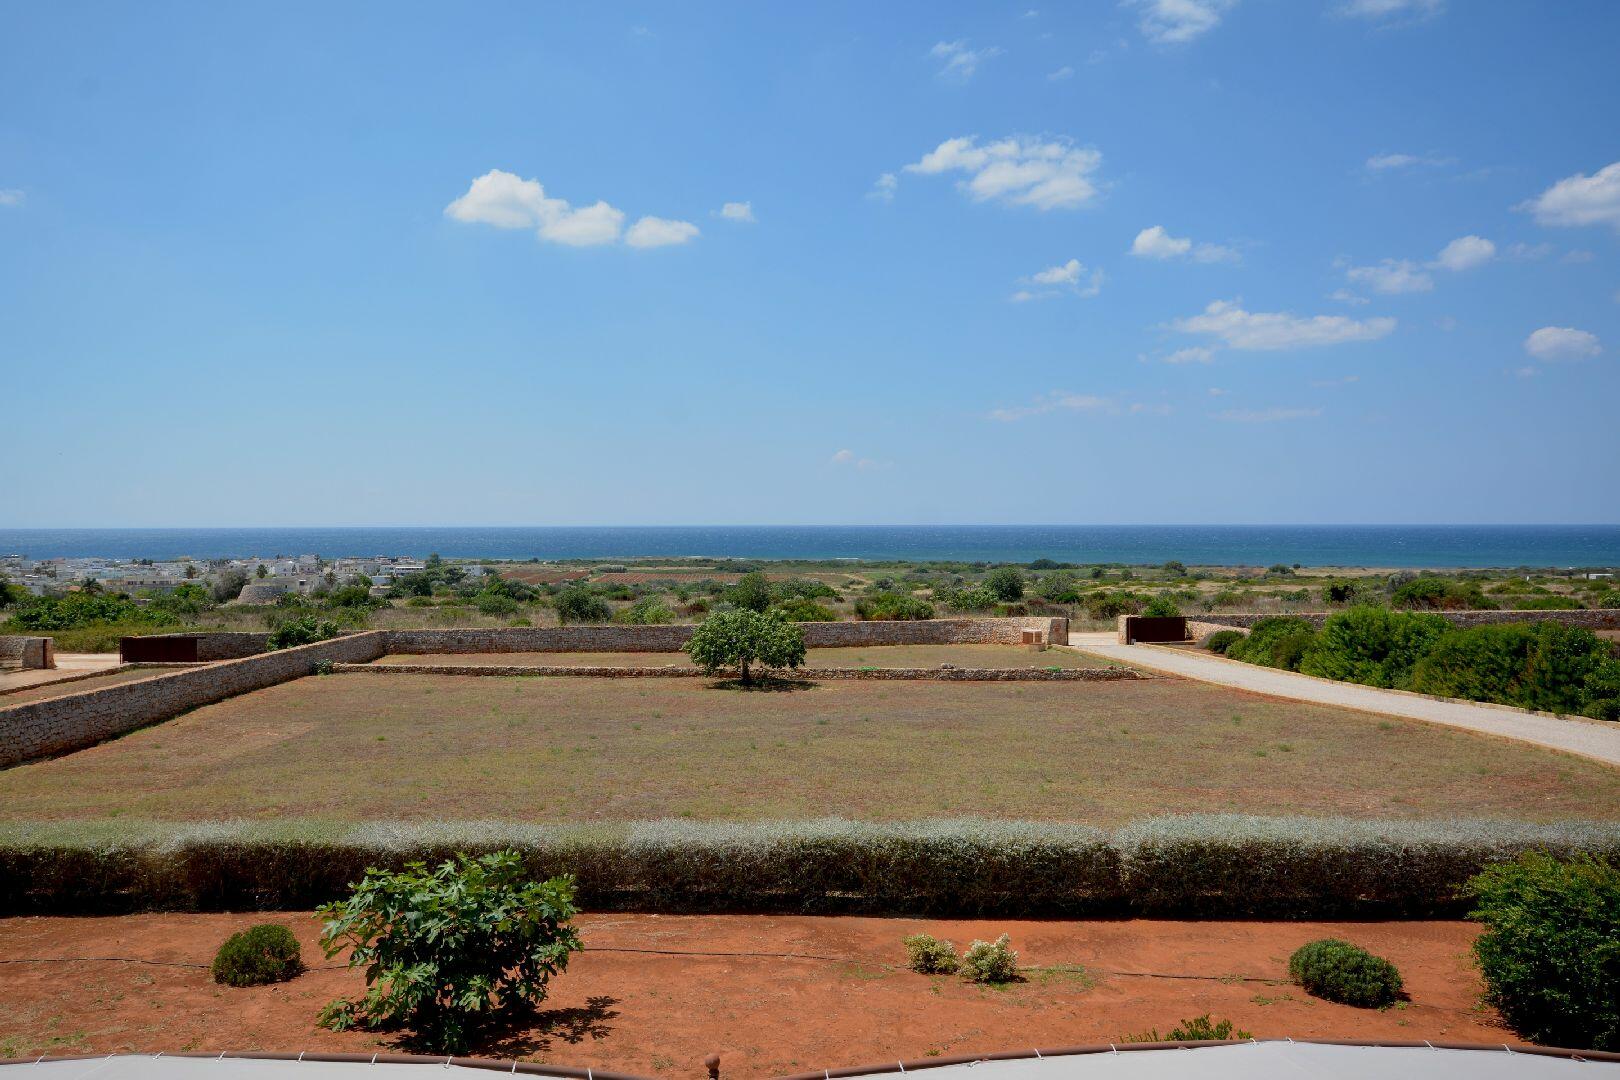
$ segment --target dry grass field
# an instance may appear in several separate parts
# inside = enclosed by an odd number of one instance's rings
[[[557,823],[678,817],[745,821],[838,815],[871,820],[980,815],[1114,824],[1169,810],[1409,818],[1620,819],[1620,784],[1614,770],[1565,755],[1407,721],[1285,702],[1175,679],[1078,685],[1057,683],[831,682],[795,691],[751,692],[716,689],[703,679],[483,678],[355,673],[303,679],[222,702],[67,757],[0,772],[0,819],[94,818],[506,819]]]
[[[960,668],[1074,668],[1111,666],[1107,660],[1066,649],[1050,649],[1034,652],[1015,645],[963,644],[955,645],[912,645],[820,648],[808,649],[805,665],[812,668],[935,668],[945,664]],[[691,665],[687,655],[677,652],[524,652],[477,654],[394,654],[378,659],[377,664],[655,667]]]

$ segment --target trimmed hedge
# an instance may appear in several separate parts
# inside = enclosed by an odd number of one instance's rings
[[[0,825],[0,914],[306,909],[342,896],[368,869],[516,848],[535,878],[573,874],[585,910],[816,912],[1008,916],[1122,914],[1304,918],[1457,915],[1468,907],[1463,884],[1482,869],[1535,849],[1561,856],[1583,851],[1620,858],[1620,823],[1441,823],[1229,816],[1151,818],[1110,833],[1084,825],[972,819],[870,824],[833,819],[752,824],[675,821],[568,827],[489,822],[337,825],[291,821],[184,824],[161,822],[58,822]]]

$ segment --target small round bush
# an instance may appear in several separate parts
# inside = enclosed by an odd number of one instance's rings
[[[223,943],[212,962],[212,975],[215,982],[240,987],[262,985],[290,980],[305,970],[298,941],[287,927],[274,924],[260,924],[232,935]]]
[[[1146,617],[1176,617],[1181,614],[1180,609],[1169,596],[1154,596],[1143,608],[1142,615]]]
[[[1212,652],[1224,655],[1233,643],[1246,636],[1237,630],[1221,630],[1210,635],[1205,642],[1205,648]]]
[[[1329,938],[1311,942],[1294,951],[1289,961],[1290,978],[1310,994],[1331,1001],[1363,1008],[1383,1007],[1393,1003],[1401,993],[1403,984],[1398,970],[1390,962],[1348,942]]]
[[[1011,948],[1009,935],[1003,934],[994,943],[976,939],[966,951],[960,961],[960,971],[964,978],[977,983],[1004,983],[1016,980],[1018,953]]]
[[[907,953],[908,967],[913,971],[924,974],[953,974],[958,971],[960,964],[951,942],[939,939],[927,934],[918,934],[904,938],[903,943]]]

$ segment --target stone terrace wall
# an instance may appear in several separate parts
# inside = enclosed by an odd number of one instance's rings
[[[1549,621],[1596,630],[1620,630],[1620,609],[1556,610],[1533,610],[1470,610],[1433,612],[1460,627],[1505,623]],[[1246,629],[1261,619],[1278,617],[1279,613],[1245,613],[1224,615],[1210,614],[1198,616],[1196,622],[1205,625],[1206,632],[1228,628]],[[1287,618],[1302,618],[1318,629],[1331,614],[1323,612],[1287,614]],[[1194,620],[1189,619],[1189,630],[1194,624]]]
[[[689,625],[647,626],[582,625],[551,628],[464,628],[425,630],[397,630],[387,632],[387,652],[397,654],[503,653],[514,652],[674,652],[683,649],[694,628]],[[1028,617],[968,619],[798,623],[809,648],[894,644],[1020,643],[1023,630],[1039,630],[1047,643],[1067,643],[1068,620],[1061,618]]]
[[[47,669],[55,667],[53,640],[48,637],[7,635],[0,637],[0,665],[25,669]]]
[[[1143,680],[1157,677],[1122,667],[1096,668],[1016,668],[994,669],[936,667],[932,668],[804,668],[765,673],[770,677],[810,681],[839,680],[957,681],[1075,681],[1086,682]],[[416,675],[489,677],[628,678],[695,678],[708,677],[702,669],[687,665],[671,665],[663,667],[567,666],[410,664],[337,664],[333,670],[339,673],[375,675]]]
[[[150,678],[0,709],[0,767],[69,752],[232,696],[312,674],[318,661],[365,663],[381,657],[385,650],[385,633],[372,631],[299,647],[157,675]]]
[[[172,638],[195,639],[197,643],[197,662],[207,662],[245,658],[264,653],[268,647],[269,632],[220,632],[139,635],[143,638]]]

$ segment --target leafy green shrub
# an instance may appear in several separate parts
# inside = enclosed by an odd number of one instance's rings
[[[1201,1016],[1183,1020],[1167,1034],[1162,1036],[1154,1029],[1125,1037],[1123,1041],[1140,1043],[1153,1042],[1188,1042],[1246,1040],[1254,1038],[1248,1031],[1234,1028],[1233,1022],[1227,1018],[1213,1023],[1210,1014],[1206,1013]]]
[[[643,597],[612,615],[612,622],[633,625],[660,625],[674,622],[675,614],[667,605],[655,597]]]
[[[1210,651],[1219,654],[1226,654],[1233,643],[1242,639],[1245,635],[1237,630],[1221,630],[1211,634],[1205,639],[1204,647]]]
[[[1105,591],[1094,594],[1086,598],[1085,604],[1089,617],[1099,620],[1113,620],[1121,615],[1136,614],[1141,610],[1142,602],[1136,595],[1127,591],[1110,592]]]
[[[1018,978],[1017,964],[1018,953],[1010,947],[1010,936],[1004,933],[994,943],[975,939],[960,959],[959,969],[964,978],[971,982],[992,984],[1011,982]]]
[[[328,659],[322,659],[315,662],[313,670],[315,675],[323,676],[333,674],[335,669],[334,661]]]
[[[1390,601],[1397,607],[1411,609],[1446,610],[1494,610],[1499,605],[1485,596],[1478,582],[1457,581],[1433,576],[1422,576],[1396,586]]]
[[[1516,1032],[1532,1041],[1565,1047],[1620,1051],[1620,870],[1614,862],[1578,854],[1565,862],[1534,851],[1486,870],[1468,883],[1477,901],[1471,916],[1484,922],[1486,929],[1473,948],[1487,986],[1486,997]]]
[[[1439,639],[1451,631],[1451,625],[1440,615],[1391,611],[1382,607],[1358,606],[1328,617],[1296,668],[1305,674],[1387,688],[1405,688],[1409,682],[1415,665]]]
[[[808,598],[795,596],[779,602],[774,609],[790,622],[817,622],[838,621],[838,614]]]
[[[992,571],[984,578],[983,587],[1001,601],[1012,602],[1022,599],[1025,589],[1025,578],[1018,569],[1011,567],[1002,567]]]
[[[481,614],[496,616],[507,616],[516,614],[520,609],[519,603],[506,595],[495,593],[480,593],[475,597],[474,605]]]
[[[237,987],[255,986],[287,981],[306,971],[297,939],[288,928],[275,924],[260,924],[230,936],[218,950],[210,968],[215,982]]]
[[[760,612],[766,611],[775,599],[771,584],[764,574],[758,571],[752,571],[743,575],[736,584],[722,592],[722,599],[738,608]]]
[[[922,620],[934,618],[934,606],[924,600],[904,594],[884,591],[856,600],[855,611],[859,619],[872,621],[893,620]]]
[[[365,968],[368,991],[359,1001],[337,1000],[323,1010],[320,1023],[335,1030],[409,1025],[423,1047],[447,1054],[466,1050],[490,1020],[508,1009],[532,1006],[545,999],[549,978],[566,970],[570,954],[583,947],[569,920],[576,914],[573,878],[560,876],[542,882],[526,881],[519,853],[505,850],[475,858],[460,854],[430,871],[424,862],[409,863],[401,873],[370,869],[348,899],[318,909],[325,922],[321,939],[328,958],[351,946],[350,968]]]
[[[1292,954],[1289,961],[1289,977],[1308,993],[1330,1001],[1365,1008],[1383,1007],[1393,1003],[1402,992],[1402,979],[1394,965],[1360,947],[1340,939],[1326,938],[1307,943]]]
[[[1564,595],[1545,595],[1528,597],[1516,596],[1508,598],[1510,607],[1515,610],[1582,610],[1585,606],[1576,598]]]
[[[1321,588],[1321,596],[1324,604],[1339,606],[1371,603],[1376,591],[1366,583],[1354,580],[1341,580],[1328,583]]]
[[[613,613],[609,603],[585,587],[576,585],[564,588],[557,593],[553,601],[560,623],[605,623],[611,620]]]
[[[1161,595],[1152,598],[1143,608],[1141,614],[1146,617],[1175,617],[1181,614],[1180,609],[1170,597]]]
[[[736,669],[743,684],[751,684],[751,665],[756,664],[769,668],[796,668],[802,666],[806,651],[802,632],[775,612],[759,613],[746,608],[712,613],[695,629],[686,646],[686,651],[693,661],[709,673],[724,669]]]
[[[1258,620],[1244,638],[1229,645],[1226,656],[1260,665],[1297,671],[1301,661],[1317,635],[1306,620],[1289,617],[1275,617]]]
[[[962,589],[944,589],[936,595],[945,608],[955,612],[974,613],[988,611],[994,608],[998,602],[996,595],[981,586]]]
[[[918,934],[904,938],[903,943],[906,950],[910,970],[924,974],[955,974],[961,965],[951,942],[939,939],[927,934]]]
[[[1446,633],[1414,668],[1410,688],[1418,692],[1499,703],[1558,713],[1579,713],[1610,720],[1620,712],[1620,659],[1616,659],[1608,643],[1587,629],[1550,622],[1485,625]]]
[[[285,621],[271,633],[267,641],[267,650],[274,651],[305,645],[337,637],[341,632],[339,626],[331,620],[309,615]]]

